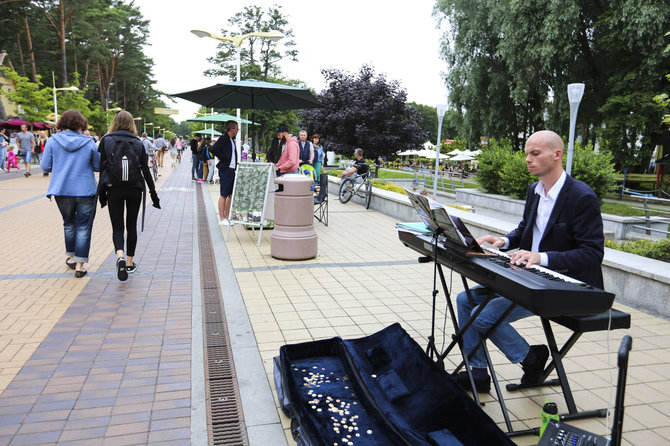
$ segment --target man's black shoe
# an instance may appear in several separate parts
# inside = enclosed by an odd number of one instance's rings
[[[475,387],[478,393],[488,393],[491,388],[491,382],[490,377],[486,374],[485,378],[473,376]],[[472,389],[469,377],[466,371],[462,371],[451,375],[454,380],[466,391],[471,391]]]
[[[541,380],[546,362],[549,356],[549,351],[546,345],[534,345],[530,347],[529,352],[526,357],[521,363],[524,373],[521,379],[521,384],[528,385],[536,385],[541,384]]]

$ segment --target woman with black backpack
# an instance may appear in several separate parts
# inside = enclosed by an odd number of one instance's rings
[[[147,156],[142,143],[138,138],[133,116],[128,111],[120,111],[115,117],[109,129],[109,133],[99,143],[100,163],[99,199],[102,206],[109,205],[109,212],[113,233],[113,242],[117,259],[116,264],[117,276],[120,281],[127,281],[128,275],[136,271],[137,265],[133,262],[137,241],[137,220],[143,195],[146,191],[144,183],[148,186],[153,206],[160,209],[159,200],[148,164]],[[124,208],[126,213],[125,230],[127,234],[125,257],[124,253]]]

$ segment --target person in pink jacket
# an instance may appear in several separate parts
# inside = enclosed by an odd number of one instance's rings
[[[280,124],[277,129],[277,136],[281,136],[281,144],[283,148],[280,158],[276,164],[277,176],[294,173],[299,173],[299,147],[296,136],[291,136],[288,131],[288,126],[285,124]]]

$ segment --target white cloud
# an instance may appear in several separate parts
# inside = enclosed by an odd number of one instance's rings
[[[135,0],[145,18],[151,20],[149,41],[152,45],[145,52],[155,61],[154,74],[158,89],[167,93],[175,93],[205,87],[226,79],[207,78],[201,73],[211,66],[206,59],[215,53],[218,41],[207,38],[198,38],[190,33],[190,29],[204,29],[219,33],[229,18],[245,6],[257,5],[263,8],[275,3],[281,5],[294,32],[299,62],[283,61],[281,65],[285,76],[299,79],[318,92],[326,87],[320,69],[333,68],[355,73],[364,64],[368,64],[391,80],[397,80],[408,93],[408,100],[435,106],[446,101],[446,89],[439,74],[447,69],[445,62],[439,58],[439,33],[432,15],[433,1],[419,0],[409,4],[384,1],[364,1],[342,0],[335,2],[297,0],[284,2],[262,0],[238,3],[206,0],[190,0],[172,8],[168,2],[156,0]],[[193,116],[198,105],[178,99],[174,107],[180,110],[177,121]]]

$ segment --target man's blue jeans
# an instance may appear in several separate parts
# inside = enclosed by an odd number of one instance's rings
[[[63,219],[66,255],[69,256],[74,256],[74,261],[84,263],[88,262],[91,239],[91,228],[89,224],[90,219],[94,217],[96,209],[96,201],[94,196],[88,197],[77,197],[57,196],[55,199]]]
[[[504,353],[509,361],[513,363],[520,363],[528,353],[529,345],[526,341],[509,323],[533,315],[533,313],[518,304],[502,323],[498,326],[489,339]],[[513,302],[496,294],[494,298],[490,301],[465,333],[463,337],[464,350],[468,353],[475,347],[479,340],[478,332],[485,334],[491,326],[495,324],[500,317]],[[483,287],[477,286],[470,289],[474,305],[469,304],[465,290],[457,295],[458,323],[462,326],[467,322],[471,315],[486,298],[487,294],[479,295],[474,291]],[[470,360],[471,367],[478,368],[487,368],[486,358],[482,349],[478,349],[472,356]]]
[[[0,147],[0,168],[6,169],[5,168],[5,163],[7,155],[7,149],[4,147]]]
[[[196,180],[202,178],[202,163],[198,156],[194,154],[193,156],[192,154],[192,179]]]

